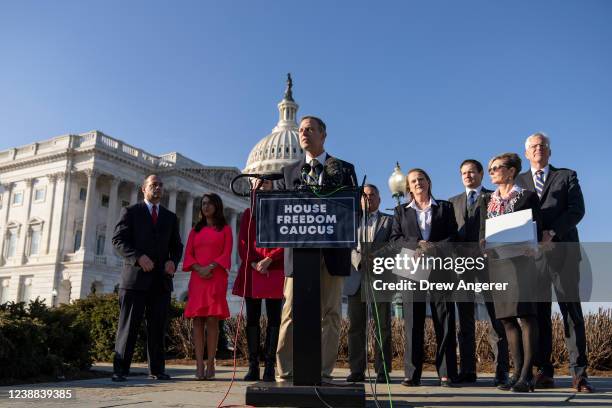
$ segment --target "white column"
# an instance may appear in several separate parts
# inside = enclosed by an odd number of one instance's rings
[[[138,197],[139,187],[138,183],[134,183],[132,187],[132,189],[130,197],[130,205],[136,204],[137,202]]]
[[[44,241],[45,245],[43,253],[48,255],[49,251],[51,234],[52,230],[53,212],[55,204],[55,195],[57,182],[59,175],[59,173],[48,175],[50,191],[47,191],[47,195],[46,200],[48,204],[48,213],[46,222],[47,226],[46,231],[46,236]]]
[[[97,199],[96,188],[98,173],[95,171],[90,169],[85,171],[88,179],[87,184],[87,193],[86,197],[81,240],[81,245],[78,251],[80,252],[84,252],[89,244],[90,236],[96,228],[94,207]]]
[[[168,208],[171,212],[176,213],[176,209],[177,193],[178,193],[176,189],[174,189],[170,191],[169,195]]]
[[[115,223],[116,225],[116,217],[117,207],[119,203],[118,200],[118,191],[121,179],[117,178],[113,178],[111,181],[109,199],[109,203],[106,226],[105,249],[104,251],[105,255],[110,256],[113,254],[112,239]],[[109,263],[107,257],[107,266]]]
[[[26,246],[28,241],[29,229],[28,225],[30,217],[31,211],[31,205],[34,179],[26,179],[26,190],[24,194],[24,207],[26,210],[26,214],[24,222],[22,224],[20,242],[19,248],[21,248],[21,254],[22,264],[25,260],[26,250]]]
[[[0,264],[3,264],[4,260],[4,251],[5,243],[7,236],[7,226],[8,224],[11,201],[12,196],[11,195],[14,183],[7,183],[3,184],[4,194],[2,203],[3,207],[2,210],[4,214],[2,218],[3,222],[2,228],[0,230],[2,234],[0,238],[1,242],[0,249]]]
[[[183,244],[186,245],[187,239],[189,235],[191,228],[192,228],[193,210],[194,196],[190,193],[186,193],[186,205],[184,214],[183,225],[183,231],[184,235],[183,240]]]
[[[237,225],[237,211],[233,209],[230,209],[231,213],[230,214],[230,224],[232,233],[233,241],[231,260],[232,264],[232,269],[237,270],[239,265],[238,264],[238,250],[237,252],[238,244],[238,238],[237,234],[238,230]]]

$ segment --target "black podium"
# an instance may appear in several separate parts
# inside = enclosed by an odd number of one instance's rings
[[[256,239],[258,247],[276,247],[293,248],[293,382],[260,382],[246,388],[246,404],[254,406],[281,407],[365,407],[365,390],[363,384],[323,384],[321,380],[321,349],[320,269],[323,248],[351,248],[357,245],[357,217],[360,197],[357,189],[343,189],[335,192],[258,191],[256,197]]]

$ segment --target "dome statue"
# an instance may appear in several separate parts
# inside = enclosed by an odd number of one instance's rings
[[[243,170],[244,173],[272,173],[277,172],[284,166],[301,159],[304,155],[299,143],[298,125],[296,121],[298,106],[293,99],[292,90],[292,79],[290,74],[288,74],[286,91],[282,100],[278,105],[279,113],[279,121],[270,134],[259,141],[250,152],[245,168]]]

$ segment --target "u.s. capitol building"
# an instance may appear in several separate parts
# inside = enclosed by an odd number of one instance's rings
[[[114,251],[110,240],[122,206],[132,205],[142,199],[141,185],[146,175],[153,173],[160,175],[164,183],[164,197],[161,204],[177,214],[184,245],[192,224],[198,220],[200,197],[207,192],[218,193],[223,200],[226,218],[234,234],[230,288],[240,261],[237,252],[237,239],[240,214],[249,206],[248,199],[234,196],[229,189],[230,180],[241,172],[237,167],[206,166],[175,152],[157,156],[98,131],[65,135],[0,152],[0,304],[9,301],[28,301],[39,297],[53,306],[86,296],[92,292],[105,293],[113,291],[118,283],[123,261]],[[297,105],[292,99],[290,80],[285,96],[278,106],[280,118],[272,133],[256,144],[247,161],[245,172],[272,172],[304,155],[299,147],[296,121]],[[185,298],[189,274],[176,272],[174,297]]]

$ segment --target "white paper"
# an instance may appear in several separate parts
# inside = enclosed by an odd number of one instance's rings
[[[487,249],[491,249],[495,248],[496,258],[501,259],[506,259],[524,255],[527,249],[536,247],[537,243],[537,226],[535,222],[532,218],[532,209],[527,209],[520,211],[506,214],[492,218],[486,220],[485,235]]]
[[[398,268],[397,264],[391,273],[415,281],[424,280],[428,280],[432,269],[425,267],[425,260],[423,257],[415,270],[412,268],[413,264],[412,262],[408,262],[408,269],[403,269],[403,261],[401,264],[402,268]],[[402,248],[399,254],[400,258],[404,260],[404,256],[415,259],[415,263],[417,258],[414,255],[416,251],[406,248]]]

